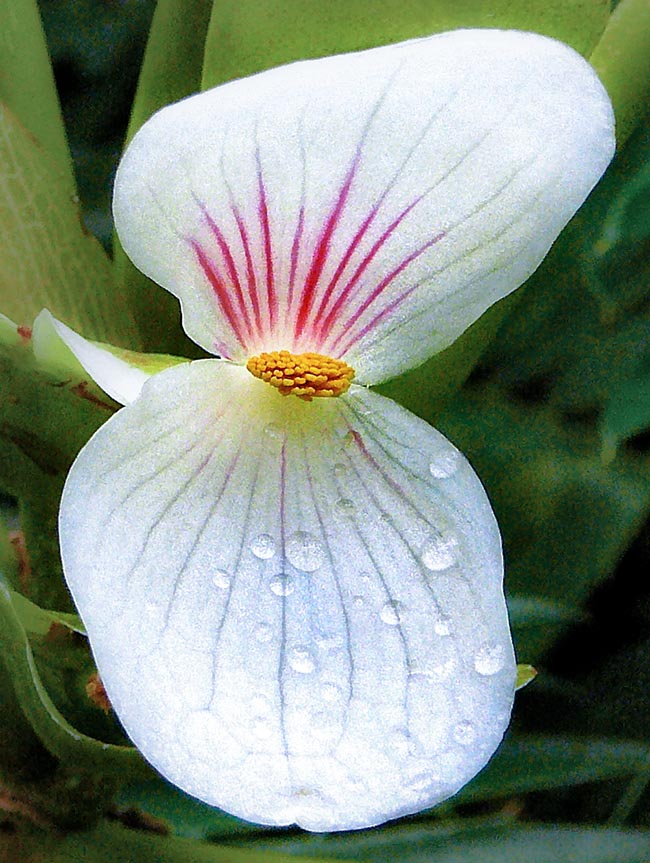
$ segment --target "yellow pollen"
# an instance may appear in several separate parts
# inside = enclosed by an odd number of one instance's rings
[[[276,388],[283,395],[295,395],[307,401],[317,397],[332,397],[339,396],[347,391],[354,377],[354,369],[341,360],[335,359],[313,352],[294,354],[285,350],[258,354],[247,361],[247,369],[256,377]]]

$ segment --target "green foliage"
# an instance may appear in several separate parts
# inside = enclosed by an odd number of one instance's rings
[[[116,290],[109,262],[96,239],[85,230],[75,198],[71,192],[69,180],[56,160],[40,146],[8,108],[0,105],[0,233],[3,238],[3,253],[0,259],[0,296],[2,300],[2,312],[20,324],[29,324],[45,305],[59,318],[88,336],[134,347],[140,346],[131,312],[122,294]]]
[[[200,88],[203,59],[203,47],[213,0],[159,0],[154,15],[129,124],[126,141],[130,140],[142,123],[158,109],[191,94]],[[135,268],[123,251],[115,232],[113,242],[115,274],[118,283],[124,286],[132,299],[131,306],[143,335],[143,342],[149,351],[173,352],[196,357],[196,345],[186,338],[178,326],[178,302]]]
[[[0,0],[0,69],[11,71],[0,76],[0,102],[8,107],[40,145],[56,161],[60,182],[69,196],[75,193],[74,173],[45,39],[36,0]]]
[[[609,0],[532,0],[524,3],[516,0],[497,0],[488,4],[480,0],[461,0],[451,3],[440,0],[380,0],[358,0],[352,3],[345,0],[332,0],[328,3],[305,3],[300,0],[252,0],[246,3],[227,0],[215,4],[206,45],[203,84],[204,89],[228,80],[299,59],[355,50],[463,27],[496,27],[538,31],[562,39],[587,55],[595,46],[609,18]]]
[[[638,124],[640,118],[647,114],[650,94],[650,53],[647,48],[650,35],[650,9],[644,0],[622,0],[615,8],[603,37],[592,54],[591,61],[602,79],[617,110],[617,139],[623,144]]]

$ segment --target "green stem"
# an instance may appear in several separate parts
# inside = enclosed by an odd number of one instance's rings
[[[614,106],[617,122],[617,139],[620,148],[650,109],[650,3],[646,0],[622,0],[612,14],[604,33],[589,59],[607,89]]]

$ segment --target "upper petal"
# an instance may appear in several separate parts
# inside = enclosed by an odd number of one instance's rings
[[[357,387],[341,398],[310,403],[280,396],[236,366],[209,359],[163,372],[144,385],[142,395],[103,426],[80,454],[67,481],[61,512],[61,540],[65,574],[86,625],[102,679],[126,730],[144,754],[169,779],[197,797],[246,818],[268,824],[298,823],[313,831],[364,827],[429,806],[451,795],[487,762],[507,724],[513,696],[515,669],[503,595],[500,539],[486,495],[467,461],[438,432],[390,401]]]
[[[509,293],[530,275],[607,166],[614,149],[612,109],[606,93],[589,64],[567,46],[537,34],[469,29],[357,53],[293,64],[227,84],[164,109],[143,126],[129,147],[117,173],[114,204],[116,225],[125,248],[138,267],[181,299],[186,332],[207,350],[238,360],[264,349],[312,350],[347,359],[363,383],[376,383],[417,364],[449,344],[492,303]]]

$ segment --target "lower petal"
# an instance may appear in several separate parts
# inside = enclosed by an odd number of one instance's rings
[[[119,718],[146,758],[173,782],[200,799],[253,821],[325,831],[365,827],[428,807],[453,794],[487,762],[507,726],[513,697],[515,668],[503,594],[500,537],[487,497],[468,463],[443,436],[397,405],[358,386],[340,398],[307,402],[282,397],[242,369],[220,360],[206,360],[164,371],[145,384],[142,395],[103,426],[80,454],[67,481],[61,512],[61,544],[66,576],[86,626],[102,678]]]

